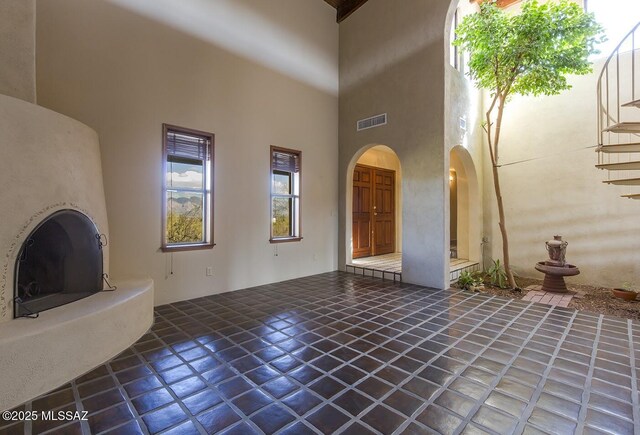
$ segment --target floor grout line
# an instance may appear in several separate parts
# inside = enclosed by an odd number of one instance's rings
[[[519,434],[522,433],[536,405],[546,383],[549,374],[553,366],[553,362],[556,358],[568,334],[572,324],[578,312],[574,311],[570,321],[565,328],[563,332],[562,338],[558,340],[551,358],[547,364],[545,370],[541,376],[541,378],[527,406],[523,412],[520,420],[513,433]]]

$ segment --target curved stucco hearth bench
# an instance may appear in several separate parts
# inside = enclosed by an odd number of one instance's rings
[[[149,329],[153,321],[153,281],[149,279],[116,283],[117,291],[101,292],[69,304],[42,312],[37,319],[22,318],[0,324],[0,410],[7,410],[64,384],[112,358],[133,344]]]

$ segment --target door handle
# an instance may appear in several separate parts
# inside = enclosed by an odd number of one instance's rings
[[[374,216],[377,216],[378,214],[379,213],[374,213]]]

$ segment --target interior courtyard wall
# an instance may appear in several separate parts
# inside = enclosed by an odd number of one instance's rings
[[[201,22],[197,7],[225,7],[233,20],[221,23],[222,30],[263,32],[292,49],[305,49],[306,60],[326,66],[328,80],[322,83],[305,80],[304,74],[286,73],[265,62],[266,57],[278,59],[281,65],[299,61],[295,52],[270,52],[270,47],[247,51],[247,39],[219,41],[183,30],[181,22],[164,21],[130,9],[125,1],[43,0],[37,2],[37,63],[39,103],[88,124],[99,133],[111,237],[111,271],[114,278],[148,275],[155,280],[156,304],[160,304],[337,269],[338,115],[338,34],[334,8],[315,0],[241,0],[223,3],[180,2],[182,10],[194,12],[193,27]],[[168,254],[160,252],[161,214],[162,122],[215,133],[214,189],[215,201],[214,249]],[[302,150],[302,242],[269,244],[270,210],[269,145]],[[202,18],[209,21],[220,17],[212,15]],[[206,276],[207,267],[212,267],[212,276]]]
[[[344,268],[350,237],[347,230],[346,208],[348,173],[363,148],[369,144],[384,144],[395,150],[403,170],[402,264],[403,281],[441,288],[448,287],[449,268],[448,249],[448,200],[448,157],[445,152],[445,64],[445,23],[450,15],[451,0],[438,0],[427,2],[419,0],[405,0],[402,8],[386,0],[370,0],[340,25],[340,157],[339,161],[340,199],[339,265]],[[382,113],[388,113],[388,124],[356,132],[357,120]]]
[[[468,178],[458,179],[459,183],[467,183],[467,195],[468,219],[464,220],[464,214],[458,216],[458,231],[466,231],[467,243],[458,254],[460,258],[464,258],[479,262],[483,261],[482,254],[483,246],[482,242],[483,232],[483,179],[484,175],[483,166],[483,136],[484,132],[481,126],[483,103],[483,93],[474,87],[473,83],[466,78],[463,72],[457,70],[451,66],[446,65],[447,82],[446,138],[447,148],[450,152],[455,147],[459,147],[458,153],[467,153],[468,159],[453,162],[449,161],[449,167],[455,168],[465,167],[464,173],[458,170],[458,178],[461,174]],[[446,154],[449,159],[451,153]]]
[[[609,186],[602,183],[608,173],[596,169],[597,157],[594,148],[597,144],[596,85],[603,63],[602,59],[595,63],[591,75],[570,77],[569,82],[574,88],[557,96],[545,97],[527,97],[517,96],[506,106],[502,129],[500,171],[513,269],[520,276],[542,278],[542,274],[534,270],[535,263],[546,259],[545,241],[559,234],[568,242],[567,261],[579,267],[582,274],[568,279],[569,282],[620,287],[625,281],[638,283],[640,274],[640,252],[637,248],[640,234],[639,203],[619,196],[631,192],[628,187]],[[484,179],[485,234],[489,239],[487,254],[495,259],[503,257],[492,179],[490,175]],[[490,174],[490,160],[487,153],[485,157],[485,173]]]
[[[395,183],[395,210],[396,214],[395,227],[396,240],[395,252],[402,252],[402,171],[399,160],[393,151],[387,147],[382,145],[378,145],[368,149],[358,160],[356,163],[395,171],[396,176]]]

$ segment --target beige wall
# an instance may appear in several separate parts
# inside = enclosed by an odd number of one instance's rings
[[[35,93],[35,0],[0,0],[0,93],[25,100],[34,103],[36,98]]]
[[[574,89],[552,97],[515,97],[506,107],[502,130],[501,149],[501,180],[514,269],[519,275],[542,278],[542,274],[534,270],[535,263],[547,258],[544,242],[559,234],[569,242],[566,260],[580,268],[582,274],[568,281],[618,287],[623,281],[640,281],[640,252],[638,248],[640,230],[639,203],[618,197],[629,188],[608,186],[601,183],[607,174],[596,169],[597,155],[592,148],[597,144],[596,127],[596,82],[603,63],[598,60],[591,75],[569,78]],[[485,233],[489,237],[492,257],[501,259],[501,241],[496,219],[497,214],[491,177],[485,177]],[[489,170],[489,159],[487,155],[485,170]]]
[[[380,145],[381,146],[375,146],[369,149],[358,159],[357,163],[361,164],[395,171],[396,176],[395,181],[395,195],[396,227],[396,241],[395,252],[402,252],[402,172],[399,160],[396,154],[388,147]],[[352,195],[347,201],[352,202]],[[349,191],[346,195],[349,197]],[[352,184],[350,191],[352,192]]]
[[[190,13],[189,17],[172,13],[176,4],[167,1],[164,8],[153,7],[154,2],[144,1],[131,3],[137,10],[124,9],[122,1],[40,0],[38,5],[38,102],[80,120],[96,129],[100,138],[111,238],[111,268],[114,278],[150,276],[154,279],[157,304],[333,270],[337,268],[337,133],[338,111],[337,88],[338,36],[334,9],[318,0],[240,0],[205,3],[193,0],[180,2],[179,11]],[[165,122],[215,133],[215,244],[214,250],[166,254],[160,253],[161,165],[161,124]],[[302,216],[303,242],[270,245],[269,241],[269,145],[301,149],[303,154]],[[299,73],[300,52],[305,54],[302,60],[326,69],[319,77]],[[270,40],[268,45],[251,37],[254,33]],[[206,277],[205,268],[213,267],[213,276]],[[285,68],[274,67],[273,58]]]
[[[348,254],[351,228],[347,192],[352,180],[352,170],[360,155],[371,145],[383,144],[393,149],[399,157],[403,173],[403,214],[402,219],[403,281],[441,288],[448,286],[448,206],[448,166],[445,152],[444,121],[445,80],[444,65],[449,53],[445,49],[445,23],[448,19],[450,0],[404,0],[401,8],[387,0],[370,0],[340,25],[340,162],[339,166],[340,194],[339,262],[343,268]],[[357,120],[381,113],[388,113],[388,121],[386,125],[357,132],[355,126]]]

